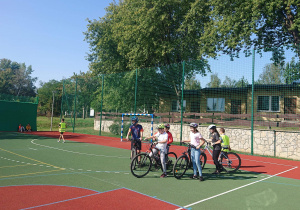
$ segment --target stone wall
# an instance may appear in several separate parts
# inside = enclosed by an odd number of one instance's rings
[[[293,159],[300,160],[300,132],[294,131],[287,131],[259,130],[253,130],[253,150],[255,154],[263,155],[274,156]],[[251,129],[230,128],[226,128],[226,135],[228,135],[230,139],[230,144],[232,149],[238,151],[251,153]],[[180,141],[180,124],[170,124],[171,128],[170,130],[173,135],[174,141]],[[150,136],[151,132],[151,123],[141,123],[144,129],[144,136]],[[207,126],[200,126],[198,130],[202,134],[205,139],[208,139],[209,133]],[[190,129],[188,125],[184,125],[182,131],[183,140],[189,138]],[[108,121],[102,120],[102,131],[110,132],[108,128],[114,121]],[[94,120],[94,129],[99,131],[99,120]],[[158,124],[154,123],[154,133],[157,125]]]

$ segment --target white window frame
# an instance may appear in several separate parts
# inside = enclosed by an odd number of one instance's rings
[[[268,95],[270,96],[266,95],[260,95],[258,96],[257,97],[257,112],[280,112],[280,96],[276,95]],[[259,102],[258,98],[261,97],[269,97],[269,109],[267,110],[259,110],[259,107],[258,100]],[[278,110],[274,111],[272,109],[272,97],[278,97]]]
[[[207,98],[207,111],[210,112],[225,112],[225,98]],[[218,108],[217,110],[217,105],[214,109],[210,110],[208,108],[209,99],[212,99],[213,101],[213,105],[215,100],[217,101],[221,100],[219,101],[222,101],[222,103],[219,110]]]

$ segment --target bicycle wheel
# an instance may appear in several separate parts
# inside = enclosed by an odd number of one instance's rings
[[[189,162],[188,157],[185,155],[183,155],[179,157],[176,161],[173,167],[173,174],[175,178],[180,179],[185,173],[187,169]]]
[[[223,169],[230,173],[232,173],[236,171],[240,168],[241,164],[241,160],[239,156],[236,153],[228,152],[227,155],[226,155],[222,153],[221,156],[221,162],[220,162],[223,167]]]
[[[152,163],[151,164],[151,159],[147,153],[142,153],[136,156],[135,156],[131,162],[131,172],[135,177],[140,178],[148,174],[150,170]],[[139,160],[140,158],[140,162]]]
[[[201,152],[200,156],[200,160],[201,168],[203,169],[205,166],[207,159],[207,157],[205,153]]]
[[[167,173],[171,173],[173,171],[173,167],[177,159],[177,155],[173,152],[168,152],[170,153],[166,154],[166,171]]]

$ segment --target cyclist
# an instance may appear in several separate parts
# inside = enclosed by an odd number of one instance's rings
[[[170,126],[169,124],[165,124],[164,127],[165,125],[165,131],[168,135],[167,148],[167,154],[169,151],[169,147],[173,141],[173,137],[171,132],[169,132]]]
[[[141,144],[141,140],[143,136],[143,129],[142,125],[138,124],[138,117],[134,116],[136,117],[132,117],[132,124],[129,129],[126,139],[129,141],[129,135],[131,134],[133,142],[132,140],[131,143],[131,149],[133,149],[135,143],[137,147],[137,153],[140,154],[142,145]],[[131,155],[132,157],[132,154]]]
[[[193,165],[193,176],[189,178],[196,179],[198,179],[197,174],[197,167],[198,169],[199,175],[199,179],[200,181],[204,181],[204,179],[202,175],[202,171],[200,161],[200,153],[201,155],[200,147],[205,143],[205,139],[202,136],[197,129],[198,128],[198,124],[196,123],[191,123],[190,126],[190,136],[189,140],[182,141],[185,142],[190,142],[192,146],[191,149],[191,157]]]
[[[210,132],[210,138],[212,142],[213,150],[213,160],[216,167],[216,171],[212,173],[214,174],[218,174],[222,171],[222,167],[219,162],[218,159],[219,156],[221,151],[221,145],[222,139],[221,141],[220,135],[215,125],[210,125],[208,128]]]
[[[153,155],[152,152],[148,155],[151,157],[154,155],[156,155],[160,150],[160,157],[163,170],[163,174],[159,177],[163,178],[167,177],[166,168],[166,162],[165,157],[167,153],[167,148],[168,134],[164,131],[165,127],[164,124],[159,124],[157,127],[158,131],[157,133],[150,137],[144,139],[151,139],[151,138],[156,140],[157,138],[157,143],[154,149],[153,150]]]

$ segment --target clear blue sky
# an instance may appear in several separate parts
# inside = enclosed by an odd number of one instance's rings
[[[86,72],[88,69],[88,61],[84,58],[89,49],[87,42],[85,42],[83,33],[87,28],[87,18],[92,19],[98,19],[105,15],[105,8],[113,1],[107,0],[50,0],[0,0],[0,58],[6,58],[18,62],[25,62],[27,66],[31,64],[34,70],[33,76],[38,77],[38,80],[46,82],[52,79],[60,80],[64,78],[67,78],[75,73],[79,73],[80,70]]]
[[[87,18],[92,19],[98,19],[105,15],[105,9],[112,0],[50,0],[0,0],[0,58],[6,58],[18,62],[24,62],[28,65],[32,65],[34,71],[33,76],[38,77],[38,81],[46,82],[52,79],[61,80],[81,71],[87,72],[88,68],[88,62],[85,57],[90,48],[84,38],[83,32],[87,30]],[[229,56],[222,56],[217,60],[210,60],[211,69],[213,73],[217,73],[222,80],[227,76],[237,80],[243,76],[251,83],[252,57],[246,58],[241,54],[241,58],[231,62]],[[256,80],[266,64],[271,63],[270,58],[272,53],[267,53],[261,58],[256,54],[255,73]],[[210,76],[204,78],[197,76],[203,88],[209,82]],[[292,57],[292,53],[287,55],[288,61]]]

